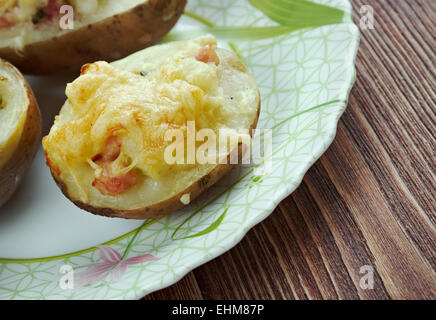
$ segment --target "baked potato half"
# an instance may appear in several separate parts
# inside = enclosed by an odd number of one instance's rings
[[[39,145],[41,136],[41,118],[39,109],[32,90],[20,72],[12,65],[4,60],[0,59],[0,207],[7,202],[14,193],[23,179],[26,172],[29,168]]]
[[[40,74],[48,74],[72,68],[79,68],[82,64],[92,61],[102,60],[111,61],[119,59],[156,43],[171,30],[183,12],[186,0],[68,0],[4,0],[0,5],[0,57],[8,60],[25,73]],[[64,5],[69,5],[74,11],[68,11]],[[64,29],[70,25],[73,29]]]
[[[68,98],[49,133],[43,140],[47,161],[54,178],[64,194],[79,207],[92,213],[105,216],[138,219],[154,218],[168,214],[188,204],[232,169],[242,155],[244,137],[250,139],[251,129],[256,127],[260,106],[259,90],[252,74],[234,53],[216,47],[216,40],[211,34],[196,39],[159,45],[146,49],[114,63],[98,62],[82,66],[81,76],[67,86],[66,93]],[[227,138],[237,136],[235,143],[227,143]],[[226,140],[221,144],[222,135]]]

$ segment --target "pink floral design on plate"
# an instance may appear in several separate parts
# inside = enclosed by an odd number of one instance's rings
[[[125,259],[117,250],[107,246],[99,246],[99,252],[100,258],[104,261],[81,266],[75,269],[88,268],[88,270],[80,272],[75,275],[75,278],[78,279],[79,286],[83,286],[94,285],[102,281],[103,279],[108,278],[115,281],[121,279],[125,273],[129,265],[134,265],[157,260],[160,259],[150,254],[146,254]]]

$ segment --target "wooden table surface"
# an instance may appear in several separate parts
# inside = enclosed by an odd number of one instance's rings
[[[193,271],[177,284],[149,295],[144,299],[436,299],[436,201],[436,138],[436,66],[436,0],[352,0],[355,23],[359,23],[361,6],[370,5],[374,8],[375,18],[374,29],[363,31],[357,61],[357,80],[351,94],[347,111],[341,119],[335,141],[329,149],[309,171],[300,187],[279,205],[271,216],[251,230],[240,244],[225,254]],[[370,276],[373,267],[373,290],[359,284]]]

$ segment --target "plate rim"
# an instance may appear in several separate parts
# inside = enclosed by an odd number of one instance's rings
[[[188,264],[179,269],[177,274],[170,278],[155,283],[149,287],[136,291],[131,291],[125,295],[125,299],[130,300],[134,300],[139,299],[158,290],[166,288],[176,283],[186,276],[191,271],[230,250],[238,244],[252,228],[270,216],[279,204],[284,199],[294,192],[299,186],[310,167],[319,159],[330,146],[335,138],[340,118],[346,110],[350,93],[356,80],[356,68],[355,63],[360,41],[360,30],[352,20],[351,5],[350,1],[346,0],[347,6],[350,13],[346,15],[348,19],[337,25],[347,25],[350,29],[353,38],[346,57],[343,61],[344,67],[347,73],[346,80],[347,86],[344,86],[338,90],[339,99],[343,99],[344,107],[335,117],[335,123],[332,129],[332,135],[327,138],[323,144],[317,144],[313,151],[314,157],[299,171],[295,184],[278,194],[274,200],[268,208],[263,208],[261,213],[257,214],[255,218],[243,225],[235,231],[234,237],[229,238],[218,247],[213,247],[208,254],[200,254]],[[48,262],[65,259],[67,257],[73,257],[97,250],[97,246],[84,249],[60,255],[49,257],[16,259],[0,258],[0,264],[21,264],[43,262]],[[131,231],[108,241],[100,245],[109,244],[114,244],[128,237],[144,227],[140,226]],[[160,220],[159,219],[150,221],[147,225],[148,226]]]
[[[250,230],[270,216],[281,202],[290,195],[298,188],[307,172],[320,158],[332,144],[336,136],[339,121],[346,109],[348,104],[348,98],[356,80],[356,68],[355,63],[360,42],[360,31],[353,21],[341,23],[349,26],[355,32],[356,40],[353,47],[348,52],[348,60],[350,67],[346,69],[351,71],[349,85],[344,94],[346,103],[342,111],[337,115],[332,137],[328,139],[328,141],[315,152],[316,156],[306,166],[301,172],[301,174],[295,186],[289,191],[283,191],[268,209],[264,209],[264,213],[257,216],[252,222],[241,228],[237,238],[229,238],[228,243],[225,243],[215,251],[207,256],[203,256],[203,259],[196,259],[201,261],[193,263],[183,269],[178,276],[173,279],[167,281],[163,284],[142,291],[141,295],[132,295],[132,297],[127,297],[128,300],[135,300],[143,298],[152,293],[169,287],[180,281],[182,279],[189,273],[200,266],[207,263],[232,249],[239,244]],[[349,1],[347,2],[351,5]]]

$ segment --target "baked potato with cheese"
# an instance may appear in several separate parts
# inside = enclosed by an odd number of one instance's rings
[[[20,72],[12,65],[4,60],[0,59],[0,207],[7,202],[14,193],[23,179],[32,162],[40,142],[41,132],[41,118],[38,106],[32,90]]]
[[[140,219],[154,218],[168,214],[188,204],[232,169],[235,164],[231,157],[241,158],[244,144],[238,134],[249,136],[256,126],[260,108],[260,96],[256,82],[251,73],[235,54],[226,50],[216,48],[216,39],[209,34],[196,39],[159,45],[144,50],[111,64],[102,61],[84,65],[80,76],[66,87],[67,100],[56,119],[48,135],[42,139],[48,165],[55,180],[65,195],[79,207],[92,213],[112,217]],[[237,136],[236,144],[228,143],[218,146],[217,137],[221,138],[221,131],[227,132],[228,136]],[[204,148],[202,154],[198,150],[206,145],[213,148]],[[205,156],[202,161],[197,155]]]
[[[54,0],[1,0],[0,5],[0,57],[8,60],[25,73],[46,74],[72,68],[79,68],[82,64],[92,61],[103,60],[112,61],[157,43],[175,25],[182,13],[186,4],[186,0]],[[61,22],[65,26],[71,26],[73,29],[61,29]],[[65,4],[71,7],[73,11],[66,10]]]

